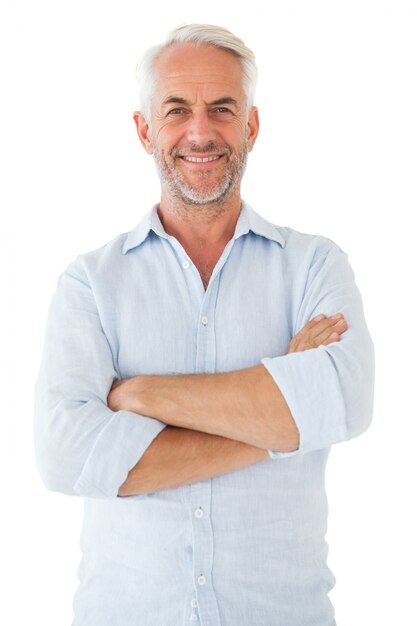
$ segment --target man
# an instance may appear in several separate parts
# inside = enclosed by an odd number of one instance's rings
[[[51,306],[43,362],[37,387],[36,446],[40,472],[49,489],[86,497],[79,587],[76,594],[74,626],[179,626],[192,622],[210,626],[331,626],[335,614],[327,596],[335,581],[326,564],[326,501],[323,475],[330,445],[363,433],[372,418],[373,348],[363,316],[361,299],[345,254],[330,240],[269,224],[240,198],[240,185],[248,153],[253,148],[259,129],[258,112],[253,103],[256,69],[253,54],[229,30],[205,25],[187,25],[173,31],[164,45],[149,50],[138,69],[142,110],[133,114],[139,138],[146,151],[154,156],[161,181],[161,199],[135,229],[94,252],[80,257],[63,273]]]

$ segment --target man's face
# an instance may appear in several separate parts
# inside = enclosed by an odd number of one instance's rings
[[[248,151],[252,149],[258,130],[257,110],[253,108],[247,116],[246,99],[242,85],[242,71],[238,59],[229,52],[208,46],[199,46],[192,44],[175,44],[163,52],[155,64],[156,85],[151,105],[151,127],[147,131],[147,151],[154,154],[161,181],[163,192],[172,198],[194,204],[204,204],[219,202],[240,188],[240,182],[245,168]]]

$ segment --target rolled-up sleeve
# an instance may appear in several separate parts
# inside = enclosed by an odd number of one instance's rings
[[[330,248],[312,263],[298,311],[294,331],[298,332],[307,322],[319,313],[329,316],[339,312],[344,314],[348,328],[339,341],[329,345],[276,357],[265,357],[261,361],[273,378],[286,400],[299,431],[300,441],[298,450],[292,454],[269,450],[269,456],[274,458],[313,451],[358,436],[368,428],[372,418],[374,379],[374,347],[364,317],[362,299],[346,254],[332,242]]]
[[[105,498],[116,497],[129,471],[138,461],[149,445],[166,425],[156,420],[127,411],[113,412],[107,407],[107,397],[112,384],[117,377],[111,349],[101,324],[93,293],[81,264],[75,261],[61,277],[51,303],[48,319],[43,358],[35,393],[35,426],[34,433],[36,458],[41,478],[48,489],[71,495]]]

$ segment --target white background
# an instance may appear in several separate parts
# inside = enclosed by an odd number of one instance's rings
[[[378,355],[374,424],[359,439],[333,447],[328,469],[330,565],[339,581],[331,595],[339,626],[401,625],[417,623],[415,600],[416,525],[415,400],[416,269],[413,219],[416,212],[417,127],[416,122],[417,9],[415,1],[276,1],[199,3],[188,0],[164,4],[129,0],[3,1],[0,18],[2,195],[0,244],[2,339],[2,416],[0,421],[1,539],[0,558],[5,579],[1,584],[0,622],[8,626],[70,626],[79,557],[78,540],[82,516],[82,500],[45,491],[37,474],[32,446],[33,387],[39,366],[47,308],[58,276],[76,255],[100,246],[119,233],[131,229],[158,198],[159,187],[152,161],[138,144],[131,115],[137,105],[134,69],[142,49],[161,40],[170,29],[186,21],[223,24],[242,38],[256,52],[260,73],[257,102],[261,118],[261,132],[244,180],[243,196],[257,211],[275,223],[330,237],[348,252],[364,300],[365,312]]]

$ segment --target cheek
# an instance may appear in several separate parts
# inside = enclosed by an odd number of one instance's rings
[[[228,128],[224,128],[223,137],[227,139],[229,144],[238,145],[247,144],[250,134],[248,126],[242,121],[236,121],[235,123],[230,125]]]
[[[171,119],[163,119],[161,120],[157,120],[154,126],[155,131],[155,135],[158,139],[161,138],[171,138],[180,136],[184,133],[186,129],[186,125],[180,123]]]
[[[165,153],[169,153],[172,148],[179,144],[182,136],[178,129],[174,129],[168,125],[164,125],[155,130],[152,139],[154,148]]]

